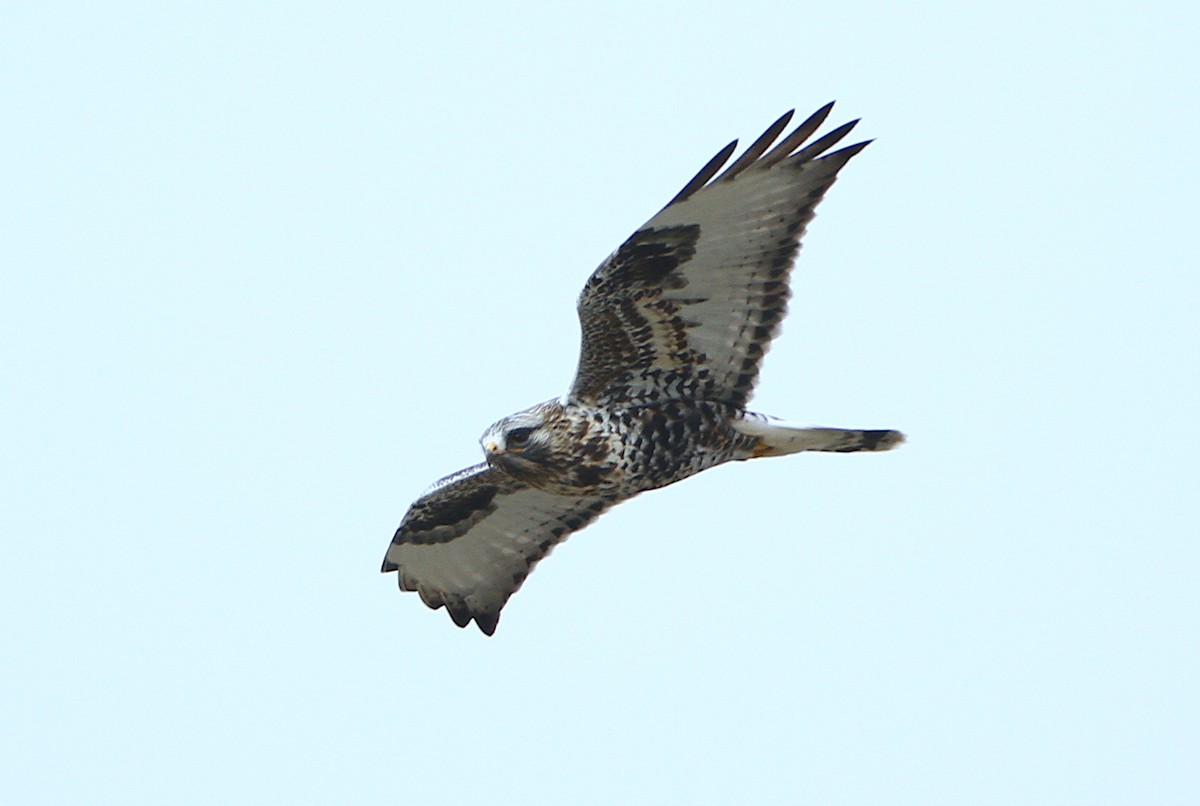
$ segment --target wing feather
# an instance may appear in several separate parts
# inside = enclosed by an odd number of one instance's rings
[[[791,272],[807,222],[845,163],[868,143],[860,143],[829,154],[825,152],[849,133],[857,121],[843,125],[805,146],[833,108],[831,103],[817,111],[768,152],[791,119],[791,112],[777,120],[722,175],[713,179],[732,154],[736,141],[717,155],[675,198],[602,263],[585,285],[577,305],[583,334],[579,366],[567,399],[588,405],[634,404],[667,399],[706,399],[744,407],[756,382],[761,361],[786,312]]]
[[[668,206],[684,201],[708,183],[724,165],[736,149],[738,142],[736,139],[728,144],[709,161],[685,186],[668,204]]]
[[[456,625],[464,628],[473,618],[484,634],[493,635],[503,606],[540,560],[571,534],[590,523],[616,500],[597,496],[573,498],[535,489],[504,473],[482,464],[462,470],[436,483],[410,507],[386,552],[382,572],[397,571],[400,589],[417,592],[424,603],[434,609],[445,607]]]
[[[718,177],[716,181],[728,181],[733,179],[747,167],[755,162],[774,142],[790,121],[794,114],[794,110],[790,110],[772,124],[756,141],[749,146],[743,154]]]
[[[831,101],[812,114],[760,161],[763,167],[769,167],[788,157],[814,133],[827,118],[834,105]]]

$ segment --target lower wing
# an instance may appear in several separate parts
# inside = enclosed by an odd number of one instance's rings
[[[536,489],[482,463],[455,473],[436,483],[409,508],[387,551],[381,571],[397,571],[401,590],[416,591],[430,608],[446,607],[455,624],[463,628],[473,619],[486,635],[494,634],[502,608],[538,562],[569,535],[590,523],[617,500],[611,498],[562,496]]]

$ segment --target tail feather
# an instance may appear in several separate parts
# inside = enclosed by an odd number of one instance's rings
[[[839,452],[883,451],[892,449],[905,441],[905,437],[901,432],[893,430],[864,430],[811,427],[798,427],[765,418],[747,418],[739,421],[734,425],[739,431],[757,438],[758,442],[753,451],[752,458],[784,455],[806,451]]]

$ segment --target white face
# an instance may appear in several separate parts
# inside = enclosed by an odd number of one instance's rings
[[[539,437],[545,436],[539,432],[543,423],[542,417],[532,412],[521,412],[501,420],[493,425],[485,432],[480,441],[486,457],[490,461],[495,457],[511,454],[519,454],[532,445],[540,441]]]

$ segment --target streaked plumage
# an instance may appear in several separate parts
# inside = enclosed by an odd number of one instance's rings
[[[745,410],[765,353],[786,311],[790,274],[804,229],[840,169],[868,144],[860,143],[826,154],[858,121],[848,123],[805,145],[833,107],[829,103],[772,148],[793,114],[783,115],[718,177],[737,141],[723,149],[665,207],[606,259],[586,283],[577,303],[583,337],[578,369],[567,395],[501,419],[481,437],[486,461],[440,480],[412,505],[392,540],[381,570],[397,572],[401,589],[417,592],[429,607],[445,607],[460,628],[474,619],[483,633],[494,633],[502,607],[537,563],[572,532],[583,528],[611,505],[725,462],[811,450],[843,452],[887,450],[904,440],[900,432],[794,427]]]

